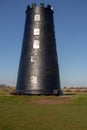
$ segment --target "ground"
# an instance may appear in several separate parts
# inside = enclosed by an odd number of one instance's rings
[[[20,96],[9,94],[14,91],[14,88],[6,87],[0,87],[0,130],[86,130],[87,128],[87,92],[85,87],[84,90],[80,88],[78,89],[74,88],[70,89],[64,88],[63,91],[64,95],[62,96]]]

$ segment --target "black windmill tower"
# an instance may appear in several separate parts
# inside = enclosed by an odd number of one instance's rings
[[[46,8],[42,2],[38,8],[36,5],[36,3],[33,3],[32,6],[28,6],[26,12],[26,16],[24,34],[22,48],[20,62],[19,67],[17,84],[16,89],[16,94],[20,94],[37,95],[61,95],[62,93],[60,86],[59,69],[57,55],[56,47],[55,32],[54,28],[53,9],[50,5],[46,5],[48,6]]]

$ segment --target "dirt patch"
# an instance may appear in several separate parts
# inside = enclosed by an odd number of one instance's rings
[[[36,99],[32,100],[32,103],[37,104],[66,104],[70,103],[71,99],[71,96],[62,96],[60,97],[56,97],[52,99],[40,98],[42,99]]]

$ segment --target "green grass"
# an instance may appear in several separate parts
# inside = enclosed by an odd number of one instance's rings
[[[34,100],[44,99],[47,100],[56,100],[57,97],[57,99],[60,97],[52,96],[44,96],[22,96],[4,95],[2,94],[0,97],[0,130],[86,130],[87,128],[87,94],[80,94],[72,95],[71,98],[70,103],[69,101],[66,105],[65,103],[61,104],[41,104],[33,103]],[[61,101],[61,98],[60,99]]]

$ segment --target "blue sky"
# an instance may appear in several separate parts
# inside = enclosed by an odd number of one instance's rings
[[[0,0],[0,84],[14,85],[15,86],[16,84],[18,69],[21,50],[24,29],[25,17],[25,13],[26,7],[29,3],[31,5],[32,2],[37,2],[38,6],[40,2],[44,2],[47,6],[47,4],[51,4],[54,8],[54,18],[55,26],[56,40],[58,56],[60,75],[61,85],[62,87],[67,86],[67,87],[74,86],[78,87],[79,86],[83,86],[81,87],[87,86],[87,0]]]

